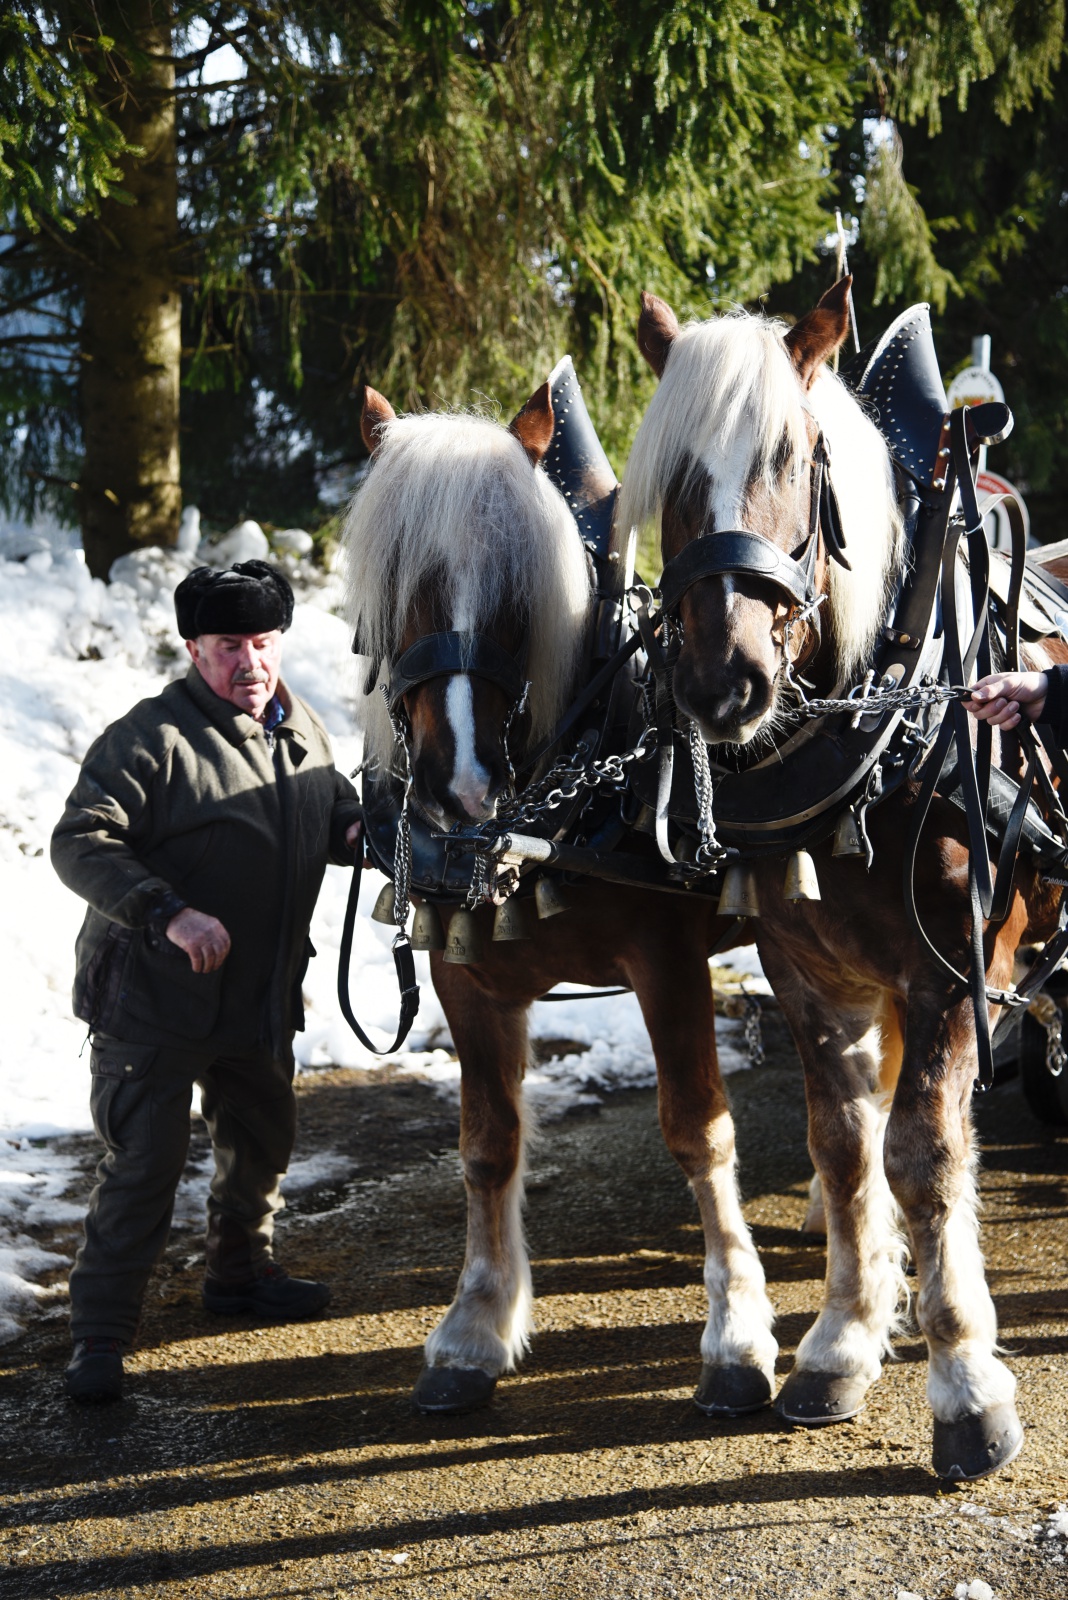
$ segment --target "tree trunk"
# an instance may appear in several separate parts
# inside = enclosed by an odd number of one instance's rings
[[[114,559],[133,548],[176,543],[181,506],[179,466],[180,298],[174,275],[178,235],[175,107],[169,0],[99,0],[94,9],[101,29],[131,51],[121,81],[109,80],[109,112],[130,141],[146,152],[125,162],[123,186],[133,205],[109,200],[83,234],[87,257],[81,349],[81,397],[85,451],[80,498],[83,544],[89,569],[105,578]]]

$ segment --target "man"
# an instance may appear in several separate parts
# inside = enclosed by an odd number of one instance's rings
[[[178,626],[193,662],[185,676],[111,725],[89,751],[52,842],[52,862],[63,881],[90,904],[76,945],[75,1012],[92,1030],[92,1115],[105,1149],[70,1283],[74,1353],[66,1375],[68,1395],[79,1402],[120,1398],[123,1352],[134,1336],[147,1280],[166,1243],[175,1195],[186,1158],[193,1084],[198,1082],[216,1161],[208,1203],[204,1304],[212,1313],[250,1312],[275,1322],[313,1315],[328,1303],[327,1286],[289,1276],[271,1257],[273,1217],[295,1137],[292,1037],[304,1025],[300,986],[310,956],[309,925],[327,862],[351,863],[360,828],[357,795],[336,769],[321,722],[279,679],[283,635],[293,619],[293,592],[284,577],[262,561],[248,561],[221,572],[199,567],[175,591]]]

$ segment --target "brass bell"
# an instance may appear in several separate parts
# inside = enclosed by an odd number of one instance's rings
[[[821,899],[818,877],[814,861],[807,851],[801,850],[794,853],[788,861],[783,890],[784,899],[788,902],[817,901]]]
[[[651,836],[655,836],[656,824],[656,814],[653,808],[643,804],[640,809],[636,820],[633,825],[634,831],[644,833]]]
[[[393,881],[389,879],[380,892],[371,915],[374,921],[393,926],[395,922],[395,890]]]
[[[451,964],[476,964],[483,958],[484,948],[482,936],[473,912],[459,907],[452,915],[449,925],[443,960]]]
[[[760,915],[755,873],[752,867],[735,861],[725,871],[718,908],[719,915],[743,918],[754,918]]]
[[[415,910],[412,926],[411,941],[413,949],[423,951],[437,951],[444,950],[446,945],[445,933],[440,915],[436,907],[428,903],[422,903]]]
[[[863,856],[867,854],[853,810],[847,808],[838,818],[835,829],[831,854],[833,858]]]
[[[545,919],[570,909],[570,902],[560,883],[554,878],[542,876],[535,884],[535,902],[538,918]]]
[[[533,935],[530,912],[526,902],[512,896],[498,906],[495,913],[492,936],[493,941],[529,940]]]

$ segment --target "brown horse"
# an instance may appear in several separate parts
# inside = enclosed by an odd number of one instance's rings
[[[570,911],[535,923],[529,942],[491,942],[492,907],[479,909],[487,955],[476,965],[450,964],[432,953],[431,969],[462,1067],[460,1146],[468,1198],[467,1250],[454,1301],[429,1338],[414,1400],[426,1411],[462,1411],[485,1401],[526,1348],[531,1328],[531,1278],[521,1227],[524,1148],[523,1082],[529,1005],[560,981],[630,985],[638,997],[656,1059],[663,1137],[695,1190],[705,1229],[708,1308],[697,1402],[709,1414],[733,1415],[761,1407],[770,1397],[776,1348],[762,1272],[742,1216],[735,1183],[734,1135],[717,1063],[708,953],[728,929],[709,897],[588,882],[569,887]],[[552,435],[551,400],[545,386],[508,429],[478,416],[433,414],[397,418],[384,398],[368,390],[361,424],[374,464],[348,515],[346,530],[351,620],[365,653],[389,667],[419,638],[444,631],[481,634],[527,662],[531,748],[580,685],[591,590],[583,544],[563,499],[538,466]],[[484,676],[458,671],[420,683],[403,695],[417,805],[438,826],[493,816],[509,777],[503,732],[513,709],[503,688]],[[371,759],[388,766],[394,737],[377,690],[364,700],[365,748]]]
[[[978,1063],[974,1014],[968,994],[923,949],[906,912],[902,886],[904,841],[918,786],[906,784],[869,814],[873,864],[832,854],[830,837],[812,846],[822,898],[790,904],[783,897],[784,856],[768,855],[754,862],[760,913],[755,929],[760,959],[791,1029],[804,1066],[811,1154],[821,1185],[828,1241],[825,1301],[778,1399],[779,1411],[791,1421],[815,1426],[852,1416],[879,1373],[901,1301],[899,1207],[918,1276],[916,1315],[929,1350],[927,1394],[934,1416],[934,1467],[943,1476],[977,1477],[1012,1460],[1022,1444],[1012,1373],[997,1356],[996,1320],[980,1253],[970,1101]],[[889,451],[851,392],[825,365],[848,331],[847,279],[791,329],[744,313],[681,327],[668,305],[644,296],[638,343],[661,381],[635,442],[624,479],[622,520],[659,522],[665,565],[697,540],[728,532],[757,533],[786,553],[803,550],[810,530],[817,440],[828,445],[849,567],[832,560],[826,536],[819,543],[814,586],[823,597],[821,634],[797,615],[789,596],[754,571],[726,570],[698,578],[677,601],[681,646],[675,678],[676,702],[711,746],[733,747],[735,765],[786,743],[790,700],[783,648],[795,651],[815,695],[830,696],[858,680],[888,616],[889,598],[904,559]],[[917,906],[934,944],[960,972],[970,967],[969,858],[963,812],[936,797],[921,840],[916,877]],[[987,982],[1000,989],[1010,984],[1017,946],[1049,936],[1056,924],[1058,890],[1041,885],[1033,863],[1021,858],[1007,917],[986,929]]]

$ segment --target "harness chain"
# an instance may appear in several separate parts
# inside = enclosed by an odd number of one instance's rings
[[[715,864],[715,858],[723,853],[716,836],[713,812],[713,787],[708,756],[708,748],[701,736],[697,723],[691,719],[689,726],[689,740],[698,810],[698,823],[701,839],[697,854],[698,868],[709,869]]]
[[[1047,1033],[1045,1064],[1050,1076],[1059,1077],[1068,1063],[1068,1054],[1065,1050],[1062,1038],[1063,1014],[1053,999],[1045,990],[1031,1000],[1028,1011]]]
[[[623,789],[629,765],[653,758],[657,728],[647,725],[637,743],[624,753],[586,762],[577,756],[560,759],[541,780],[531,785],[510,804],[502,806],[497,816],[467,836],[477,843],[467,906],[474,907],[484,898],[488,883],[485,864],[491,843],[500,835],[502,823],[514,831],[540,822],[559,807],[575,799],[583,787]],[[931,683],[903,689],[872,689],[866,684],[856,686],[845,698],[805,699],[793,714],[808,719],[860,711],[862,715],[887,714],[904,709],[917,709],[942,702],[966,698],[970,690]],[[713,810],[714,791],[707,750],[696,723],[690,722],[688,734],[698,805],[698,826],[702,838],[692,870],[699,876],[713,871],[724,852],[716,837]]]

